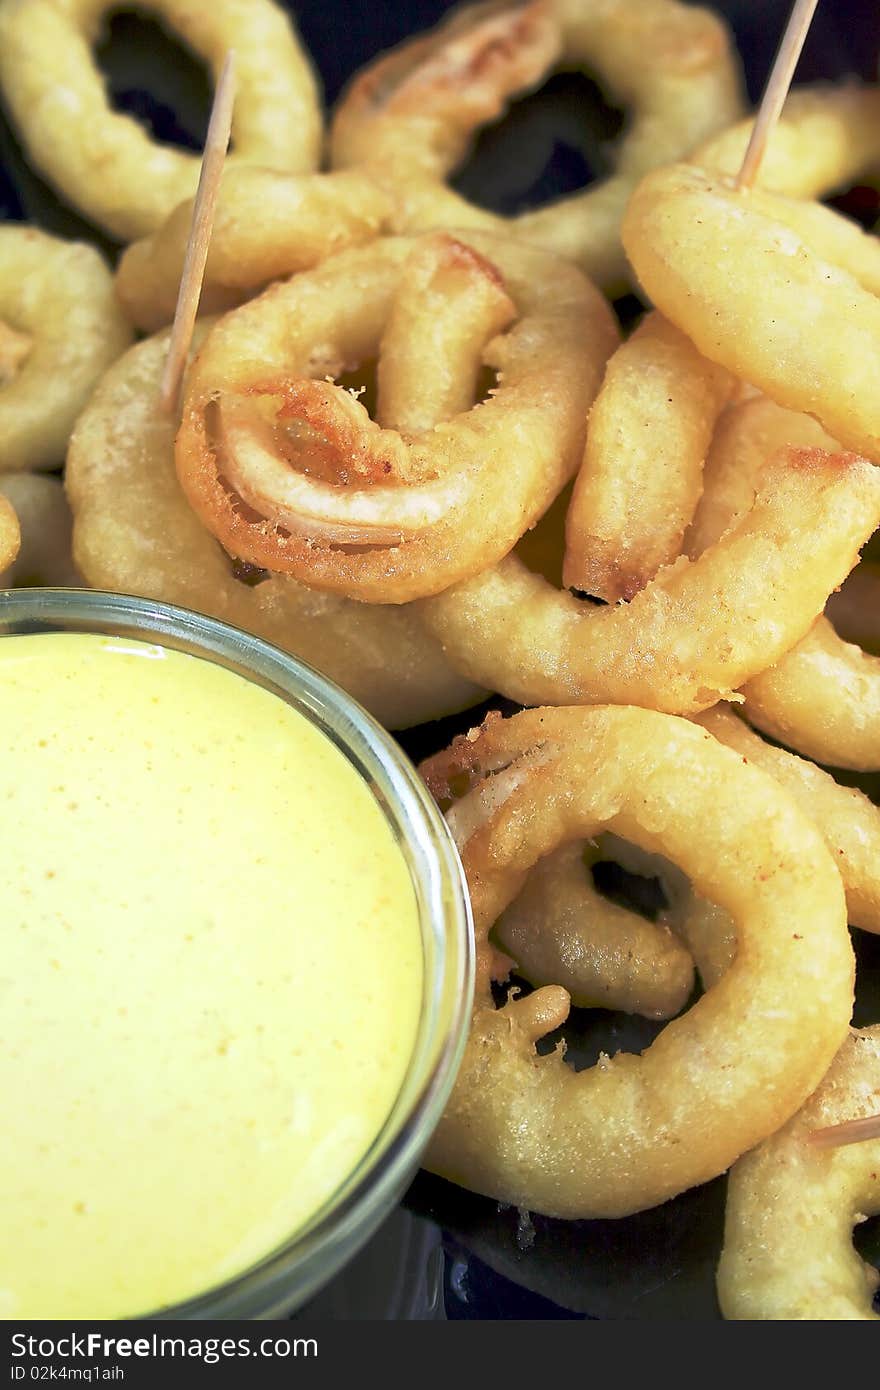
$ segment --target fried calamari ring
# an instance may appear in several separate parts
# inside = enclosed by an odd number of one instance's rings
[[[700,715],[696,721],[720,741],[740,754],[744,760],[765,770],[786,790],[814,823],[825,841],[842,878],[850,923],[868,931],[880,934],[880,811],[862,792],[838,784],[831,775],[810,762],[769,744],[752,731],[729,708],[719,705]]]
[[[780,404],[813,415],[844,446],[880,462],[880,408],[876,389],[880,365],[880,242],[837,213],[818,204],[787,199],[759,188],[738,191],[729,178],[678,164],[647,175],[633,195],[623,223],[623,242],[639,281],[658,309],[686,334],[704,355],[756,386]]]
[[[748,717],[764,731],[820,763],[864,771],[880,769],[880,656],[868,655],[836,632],[827,618],[820,618],[810,632],[767,671],[758,673],[742,690]],[[812,418],[785,409],[762,397],[730,409],[720,423],[705,467],[703,496],[685,542],[688,555],[695,560],[748,512],[766,459],[784,441],[831,447],[835,444]],[[876,606],[877,590],[872,591],[872,604]],[[848,583],[859,573],[860,565],[849,578]]]
[[[703,358],[684,335],[656,313],[650,313],[610,359],[601,389],[590,413],[584,459],[575,483],[566,523],[565,585],[610,602],[631,598],[680,554],[682,538],[701,494],[703,465],[718,417],[736,386],[730,374]]]
[[[76,209],[123,241],[145,236],[159,226],[180,202],[196,193],[200,161],[193,153],[155,142],[135,119],[113,111],[90,47],[103,17],[120,7],[116,0],[5,0],[0,7],[0,85],[31,162]],[[235,50],[237,97],[233,119],[231,160],[297,172],[310,172],[318,164],[322,124],[315,78],[288,16],[271,0],[214,0],[201,4],[186,0],[138,0],[137,8],[157,16],[209,66],[216,80],[229,50]]]
[[[820,199],[880,170],[880,88],[849,83],[798,88],[789,93],[781,115],[769,135],[757,176],[759,186],[797,199]],[[707,140],[693,152],[689,161],[703,168],[735,177],[742,164],[754,122],[751,116]]]
[[[493,930],[493,938],[514,961],[517,973],[534,985],[558,984],[564,987],[577,1007],[601,1007],[663,1020],[679,1012],[692,993],[694,972],[690,956],[662,917],[656,923],[605,898],[593,884],[589,866],[605,857],[600,843],[575,841],[547,855],[534,868],[520,893],[501,915]]]
[[[13,563],[5,570],[0,567],[0,587],[26,587],[33,586],[74,587],[83,585],[72,561],[72,518],[61,480],[55,477],[26,473],[0,474],[0,497],[5,497],[17,513],[21,534],[21,546]]]
[[[853,644],[842,641],[826,617],[820,617],[806,635],[777,662],[749,680],[740,688],[748,720],[767,734],[813,760],[826,765],[860,771],[880,770],[880,657],[867,654]]]
[[[766,461],[780,449],[790,446],[836,451],[840,446],[811,416],[786,409],[760,395],[729,407],[718,420],[703,471],[703,491],[684,540],[684,551],[693,561],[723,537],[730,528],[746,515],[753,502]]]
[[[191,371],[176,449],[177,474],[196,513],[229,552],[252,564],[293,575],[311,586],[374,602],[404,602],[436,591],[504,556],[547,507],[580,463],[587,414],[608,356],[618,342],[617,325],[605,300],[576,269],[536,249],[468,232],[464,241],[448,233],[418,239],[390,238],[340,254],[225,316],[208,337]],[[377,425],[349,391],[326,380],[379,355]],[[482,366],[494,368],[498,383],[484,402],[472,405]]]
[[[62,241],[27,225],[9,224],[0,226],[0,471],[53,469],[62,462],[72,425],[104,369],[122,353],[132,339],[131,330],[114,298],[112,277],[99,253],[88,245]]]
[[[751,509],[719,542],[692,564],[684,557],[666,569],[627,605],[597,608],[557,591],[510,556],[492,570],[423,603],[424,620],[441,642],[450,660],[466,675],[523,704],[629,703],[686,715],[709,707],[782,655],[800,639],[856,561],[859,549],[880,520],[880,470],[856,456],[791,448],[770,459]],[[805,537],[810,545],[810,565],[803,565]]]
[[[533,985],[562,984],[577,1007],[604,1007],[648,1017],[667,1018],[679,1012],[691,994],[695,965],[705,990],[713,986],[729,966],[736,949],[736,931],[728,913],[698,896],[686,876],[665,857],[648,854],[611,834],[594,840],[566,845],[538,861],[520,894],[501,916],[490,937],[506,953],[499,957],[497,979],[505,977],[512,960],[517,973]],[[586,866],[599,859],[614,862],[632,875],[657,881],[666,905],[655,923],[636,912],[616,905],[596,891]]]
[[[74,549],[77,566],[89,584],[181,604],[234,624],[300,656],[341,684],[389,727],[407,727],[469,706],[483,693],[454,673],[444,660],[438,644],[426,634],[411,607],[373,608],[312,591],[288,577],[266,577],[253,588],[237,579],[228,558],[190,510],[177,482],[173,460],[174,423],[159,408],[159,387],[168,345],[167,332],[135,346],[108,372],[78,422],[71,441],[65,479],[74,517]]]
[[[230,308],[270,282],[315,265],[336,251],[371,240],[387,225],[391,202],[372,180],[358,170],[299,176],[248,166],[232,166],[223,175],[211,237],[199,312],[212,313]],[[116,274],[116,291],[130,320],[141,330],[153,333],[173,319],[192,217],[193,199],[181,204],[154,234],[128,247],[121,259]]]
[[[444,1177],[499,1200],[561,1218],[619,1217],[654,1205],[725,1170],[737,1157],[779,1127],[814,1089],[846,1034],[852,1005],[853,963],[840,878],[818,833],[775,783],[693,724],[645,710],[618,708],[531,710],[472,732],[424,766],[427,783],[442,800],[472,786],[448,813],[470,886],[477,940],[477,990],[469,1040],[450,1103],[428,1148],[426,1166]],[[490,990],[489,930],[520,889],[536,860],[570,839],[590,837],[603,827],[682,866],[698,890],[727,909],[735,920],[740,946],[727,974],[689,1012],[669,1024],[642,1056],[621,1053],[577,1074],[566,1066],[560,1050],[539,1056],[535,1043],[567,1018],[570,1000],[564,988],[549,986],[495,1009]]]
[[[11,503],[0,492],[0,580],[2,580],[3,572],[14,562],[20,546],[20,530],[17,515]]]
[[[334,167],[365,166],[397,198],[397,231],[473,226],[504,232],[572,259],[605,288],[616,288],[629,278],[619,239],[620,220],[631,189],[646,171],[684,156],[700,141],[737,118],[742,108],[738,68],[724,22],[707,10],[669,0],[492,0],[458,9],[436,29],[381,56],[354,80],[335,113],[330,140]],[[507,220],[473,206],[447,186],[444,180],[464,157],[478,127],[501,116],[511,98],[539,84],[555,67],[582,69],[599,80],[610,100],[628,108],[631,117],[615,154],[615,173],[582,193]]]
[[[853,1031],[843,1044],[818,1090],[787,1125],[734,1165],[728,1179],[724,1247],[716,1275],[719,1300],[724,1318],[746,1320],[878,1320],[871,1303],[880,1281],[877,1270],[858,1255],[851,1240],[854,1226],[880,1212],[880,1138],[833,1148],[816,1146],[809,1138],[813,1130],[875,1113],[880,1105],[880,1025]]]

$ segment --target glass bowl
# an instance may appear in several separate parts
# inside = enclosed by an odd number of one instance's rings
[[[456,849],[444,821],[409,760],[390,736],[336,685],[294,657],[257,638],[199,614],[154,601],[89,590],[30,589],[0,592],[0,635],[55,632],[90,633],[144,640],[217,663],[270,691],[301,712],[339,748],[369,786],[387,819],[409,867],[418,905],[423,955],[423,998],[413,1052],[396,1101],[369,1150],[335,1193],[293,1237],[237,1276],[190,1299],[141,1315],[153,1319],[260,1319],[284,1317],[308,1299],[349,1261],[395,1206],[418,1167],[420,1156],[446,1104],[467,1036],[473,992],[473,936],[468,895]]]

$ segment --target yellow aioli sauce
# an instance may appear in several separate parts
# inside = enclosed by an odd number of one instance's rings
[[[207,1290],[259,1260],[292,1235],[329,1198],[368,1148],[392,1106],[410,1058],[421,1006],[422,952],[412,878],[386,819],[365,782],[324,734],[279,698],[210,662],[126,639],[54,634],[0,638],[0,1289],[3,1318],[113,1318],[146,1313]]]

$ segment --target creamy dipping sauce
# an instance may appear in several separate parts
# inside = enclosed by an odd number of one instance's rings
[[[7,1318],[110,1318],[144,1314],[202,1292],[247,1268],[297,1231],[354,1169],[390,1112],[410,1060],[421,1007],[422,949],[413,880],[388,822],[364,780],[324,734],[278,697],[209,662],[145,643],[93,635],[51,634],[0,638],[0,1084],[4,1113],[0,1137],[0,1316]]]

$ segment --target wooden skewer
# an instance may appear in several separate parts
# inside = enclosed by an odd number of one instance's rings
[[[753,185],[764,153],[769,135],[780,114],[817,5],[819,0],[796,0],[772,68],[740,170],[735,179],[737,189],[749,188]]]
[[[235,90],[234,52],[230,50],[227,54],[217,85],[207,131],[200,173],[167,357],[160,390],[160,405],[167,414],[174,410],[191,342],[202,286],[213,224],[218,190],[230,137]]]
[[[818,1147],[836,1147],[880,1138],[880,1113],[810,1131],[809,1142]]]

